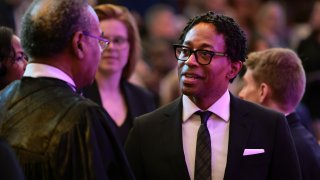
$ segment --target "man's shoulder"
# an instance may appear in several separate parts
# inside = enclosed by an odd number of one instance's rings
[[[28,79],[24,82],[18,81],[8,86],[0,95],[1,103],[0,101],[1,114],[6,116],[2,120],[4,121],[11,119],[15,119],[19,114],[23,114],[22,121],[20,122],[29,121],[36,121],[33,117],[42,117],[43,121],[37,121],[44,123],[48,122],[56,124],[67,123],[75,122],[89,110],[94,110],[104,112],[97,104],[90,100],[81,96],[73,91],[70,87],[60,83],[55,83],[43,81],[46,85],[40,85],[32,79]]]
[[[250,102],[237,98],[235,98],[235,99],[231,101],[231,122],[235,120],[241,119],[243,121],[249,122],[253,124],[257,129],[259,127],[264,128],[274,128],[278,126],[278,125],[283,126],[288,123],[283,113],[281,113],[269,108]]]
[[[296,113],[293,113],[289,115],[288,114],[287,118],[289,122],[289,125],[292,136],[294,141],[296,145],[298,155],[300,155],[300,153],[303,158],[306,158],[311,157],[316,160],[316,159],[320,160],[320,148],[319,144],[318,144],[316,139],[301,123],[299,118]],[[320,161],[319,162],[319,169],[320,167]]]
[[[137,121],[140,123],[148,123],[146,124],[153,123],[157,123],[162,122],[166,120],[172,120],[172,118],[170,118],[170,116],[177,115],[182,112],[181,107],[181,98],[179,98],[168,104],[158,108],[153,111],[142,115],[138,117],[137,117],[135,121]]]
[[[95,103],[88,99],[71,92],[67,89],[53,87],[47,90],[43,90],[28,94],[18,93],[14,95],[11,101],[1,103],[1,111],[2,118],[0,126],[6,133],[6,136],[10,139],[10,143],[16,147],[31,152],[44,152],[48,150],[48,147],[56,147],[58,142],[51,143],[55,140],[59,139],[62,135],[70,133],[76,130],[86,131],[95,124],[101,124],[107,117],[104,110]],[[12,130],[4,127],[12,127],[15,131]],[[43,142],[36,145],[34,145],[34,142]],[[41,136],[33,136],[33,134],[41,134]],[[19,130],[19,133],[14,132]],[[29,146],[30,143],[33,146]]]

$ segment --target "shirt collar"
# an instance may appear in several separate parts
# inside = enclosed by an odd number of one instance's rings
[[[59,69],[55,67],[46,64],[32,63],[31,63],[26,66],[26,69],[23,76],[26,77],[31,77],[35,78],[40,77],[46,77],[59,79],[64,81],[76,88],[76,86],[72,78],[66,74],[66,73]]]
[[[218,116],[225,121],[229,121],[230,113],[230,95],[228,90],[226,90],[226,91],[215,103],[210,106],[207,110],[212,112],[216,115]],[[183,106],[183,113],[182,117],[183,121],[185,121],[189,119],[196,111],[200,110],[200,108],[195,105],[186,95],[184,95],[182,96]]]

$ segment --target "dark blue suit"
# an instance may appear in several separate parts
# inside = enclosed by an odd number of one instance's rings
[[[320,180],[320,147],[316,140],[313,136],[300,122],[299,118],[296,113],[291,113],[293,114],[290,114],[286,117],[288,121],[289,125],[293,138],[296,148],[301,168],[302,175],[302,179],[305,180]]]

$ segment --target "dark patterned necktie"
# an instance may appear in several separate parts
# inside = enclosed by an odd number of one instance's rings
[[[200,115],[201,119],[201,123],[197,136],[196,154],[195,163],[195,174],[194,179],[197,180],[211,180],[211,144],[210,135],[207,127],[207,123],[208,119],[212,113],[210,111],[206,111],[202,112],[200,111],[196,111],[198,112],[194,113]]]

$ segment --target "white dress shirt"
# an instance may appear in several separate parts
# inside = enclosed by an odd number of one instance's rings
[[[74,91],[75,89],[76,91],[76,86],[72,78],[66,74],[66,73],[59,69],[55,67],[49,65],[36,63],[31,63],[26,66],[26,69],[23,75],[25,77],[31,77],[35,78],[40,77],[46,77],[59,79],[64,81],[71,85],[70,87],[72,87]]]
[[[210,106],[207,110],[213,113],[209,118],[207,124],[208,129],[210,134],[211,142],[211,149],[212,157],[211,155],[212,173],[212,180],[223,180],[224,175],[226,166],[227,158],[228,146],[229,134],[229,130],[230,104],[230,95],[228,89],[214,104]],[[200,110],[187,96],[183,95],[182,99],[183,103],[182,126],[183,146],[185,158],[187,166],[191,180],[195,179],[194,178],[195,158],[196,151],[197,133],[201,123],[200,115],[193,115],[196,111]]]

